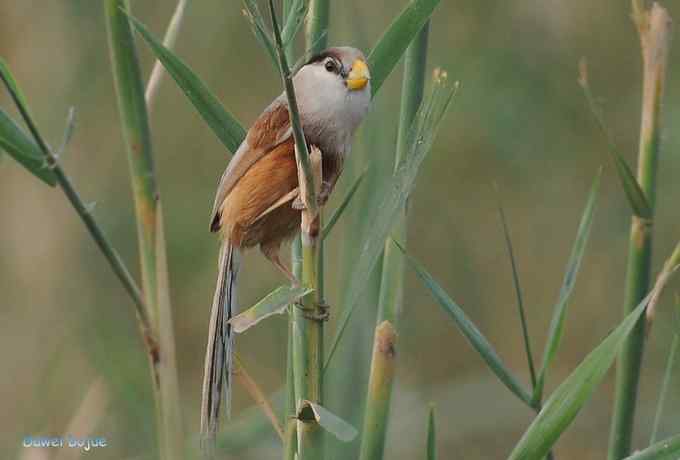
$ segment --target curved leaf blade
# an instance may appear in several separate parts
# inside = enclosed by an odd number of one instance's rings
[[[586,205],[578,229],[577,234],[567,266],[565,275],[558,299],[554,307],[554,311],[544,352],[542,366],[539,372],[537,383],[534,390],[533,399],[535,403],[540,402],[542,395],[548,370],[555,357],[561,341],[568,302],[574,287],[579,269],[584,256],[592,225],[595,210],[595,206],[601,180],[602,170],[600,169],[591,188]]]
[[[35,176],[50,186],[56,185],[56,178],[52,170],[48,168],[45,159],[36,143],[32,141],[6,113],[0,109],[0,147],[8,153],[13,158]]]
[[[230,152],[235,153],[246,136],[246,131],[236,118],[225,109],[220,102],[198,76],[176,55],[155,38],[142,23],[132,16],[128,14],[131,23],[135,29],[142,37],[156,57],[162,64],[194,106],[200,115],[222,143]]]
[[[414,187],[420,166],[430,150],[441,122],[458,88],[457,83],[449,86],[445,72],[439,72],[435,78],[432,93],[421,106],[409,131],[407,156],[383,189],[378,192],[379,197],[375,201],[376,205],[368,214],[374,216],[373,223],[366,235],[362,237],[363,243],[359,259],[350,280],[345,304],[324,366],[324,370],[328,368],[360,297],[363,293],[384,248],[385,243],[402,209]]]
[[[371,86],[374,97],[386,79],[394,69],[409,45],[429,19],[440,0],[412,0],[387,29],[371,51],[368,57],[368,62],[371,73]]]
[[[442,287],[428,272],[422,265],[409,256],[399,244],[394,242],[404,254],[408,262],[442,308],[454,321],[460,331],[472,346],[480,355],[492,371],[507,388],[521,400],[531,406],[531,395],[515,377],[512,373],[503,363],[493,347],[475,325],[467,316],[462,308],[454,302]]]
[[[650,301],[658,290],[654,289],[620,324],[605,340],[601,342],[554,392],[546,402],[542,410],[534,420],[510,455],[509,460],[540,460],[548,453],[561,434],[570,424],[604,377],[616,358],[620,349],[626,338],[642,315]]]
[[[251,307],[232,318],[229,322],[233,327],[236,333],[240,333],[244,332],[261,321],[271,316],[286,313],[288,305],[293,304],[314,290],[300,286],[280,286]]]

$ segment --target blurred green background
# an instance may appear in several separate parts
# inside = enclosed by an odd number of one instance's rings
[[[528,382],[514,292],[492,184],[497,181],[505,205],[523,285],[534,352],[540,358],[552,311],[589,187],[600,165],[607,165],[593,232],[568,314],[565,337],[547,388],[551,391],[620,319],[630,211],[576,79],[578,58],[588,57],[592,89],[602,100],[608,125],[624,157],[635,166],[641,94],[641,62],[637,34],[629,16],[628,1],[444,0],[433,16],[428,67],[442,66],[462,85],[422,171],[410,204],[409,247],[486,334],[506,363]],[[104,459],[144,458],[154,441],[153,403],[147,366],[131,303],[60,191],[44,186],[5,155],[0,160],[0,458],[54,458],[59,452],[20,449],[24,435],[63,435],[95,380],[100,382],[83,419],[91,435],[107,437],[110,446],[88,455]],[[69,106],[77,107],[77,130],[62,164],[125,259],[138,274],[135,227],[128,174],[112,81],[101,2],[89,0],[0,0],[0,54],[9,64],[27,96],[36,120],[53,145],[60,143]],[[492,375],[411,272],[407,273],[399,343],[398,374],[386,458],[424,458],[427,403],[437,404],[440,458],[491,459],[507,455],[533,417]],[[217,242],[207,229],[216,184],[229,156],[171,80],[165,79],[151,116],[155,155],[164,204],[182,401],[187,437],[197,433],[204,347],[216,268]],[[249,30],[238,1],[203,0],[190,2],[176,51],[204,79],[228,109],[247,126],[280,91],[279,76]],[[671,49],[655,238],[655,267],[659,267],[680,236],[678,209],[680,162],[680,44]],[[375,310],[369,292],[341,345],[341,366],[330,375],[328,407],[355,422],[365,388]],[[398,68],[379,94],[330,208],[335,206],[355,175],[371,164],[372,172],[391,167],[399,106],[400,72]],[[330,44],[352,44],[367,51],[407,1],[332,1]],[[283,317],[268,320],[238,339],[237,348],[250,372],[268,393],[278,390],[284,379],[287,322]],[[559,459],[604,459],[613,391],[613,372],[554,449]],[[639,448],[647,441],[663,364],[674,326],[670,294],[660,306],[644,363],[636,440]],[[347,250],[357,225],[348,214],[334,231],[327,255],[329,302],[338,306],[346,272],[355,257]],[[247,307],[284,280],[254,251],[246,257],[239,300]],[[238,430],[233,459],[279,458],[277,440],[265,423],[260,431]],[[132,1],[134,13],[160,38],[172,13],[173,1]],[[672,393],[662,427],[662,436],[679,432],[680,396]],[[241,422],[252,401],[237,387],[233,420]],[[154,62],[146,47],[137,41],[146,76]],[[664,1],[672,17],[680,18],[680,3]],[[365,185],[353,208],[371,197]],[[17,115],[4,91],[0,105]],[[354,458],[349,446],[332,458]]]

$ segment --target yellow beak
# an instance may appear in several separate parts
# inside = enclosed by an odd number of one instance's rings
[[[368,67],[365,61],[361,59],[356,59],[353,64],[350,72],[347,77],[346,81],[347,87],[351,90],[359,90],[364,88],[367,84],[370,79],[370,75]]]

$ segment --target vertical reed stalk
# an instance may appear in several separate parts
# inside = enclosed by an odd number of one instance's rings
[[[641,128],[638,167],[638,180],[653,213],[655,203],[657,167],[661,135],[661,104],[663,97],[670,37],[670,17],[665,9],[655,2],[650,10],[643,9],[640,2],[633,0],[633,18],[638,28],[641,43],[643,63],[643,87]],[[619,357],[613,419],[610,436],[609,460],[618,460],[630,455],[638,387],[645,337],[645,319],[640,319],[626,341]],[[646,220],[634,215],[631,226],[624,306],[624,315],[630,313],[649,291],[652,241],[652,219]]]
[[[143,84],[130,24],[124,10],[130,9],[127,0],[106,0],[106,18],[114,77],[123,132],[130,167],[136,215],[141,266],[143,296],[149,312],[151,327],[160,341],[151,356],[157,414],[158,441],[160,448],[160,459],[182,458],[184,453],[179,402],[172,323],[167,282],[167,272],[159,193],[156,182],[151,147],[151,140]]]
[[[394,365],[396,350],[396,329],[397,319],[403,300],[404,262],[399,250],[389,240],[385,242],[376,332],[364,421],[360,456],[360,460],[378,460],[383,458],[391,397],[394,379]],[[410,129],[423,97],[429,26],[429,20],[406,51],[399,127],[394,169],[397,169],[408,153],[408,141]],[[393,237],[404,245],[406,238],[406,205],[401,211],[392,232]]]
[[[298,451],[296,456],[300,460],[323,460],[323,431],[307,406],[305,402],[321,403],[321,379],[323,358],[322,309],[317,289],[318,283],[317,271],[318,267],[319,217],[316,198],[321,181],[321,155],[317,148],[309,153],[302,129],[291,73],[283,46],[273,0],[269,0],[269,6],[281,74],[287,99],[294,139],[298,172],[300,197],[305,207],[301,214],[302,284],[315,291],[303,298],[297,308],[293,308],[293,364],[297,422]]]

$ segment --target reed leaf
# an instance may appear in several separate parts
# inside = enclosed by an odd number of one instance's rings
[[[151,330],[148,312],[140,289],[120,256],[95,220],[89,208],[85,203],[58,162],[57,158],[45,142],[30,114],[25,98],[9,69],[0,58],[0,76],[35,141],[37,151],[33,151],[32,141],[26,137],[16,125],[0,109],[0,115],[5,116],[12,124],[2,128],[8,130],[11,148],[17,148],[28,149],[31,155],[38,154],[42,156],[41,166],[49,170],[67,198],[120,281],[134,302],[142,333],[146,344],[150,347],[156,342]],[[64,144],[69,140],[69,123],[67,122],[67,131],[64,137]],[[15,137],[14,127],[26,139]],[[0,141],[4,134],[0,132]]]
[[[408,47],[429,19],[440,0],[412,0],[404,9],[383,34],[371,51],[368,57],[368,62],[371,73],[371,85],[373,96],[377,94],[383,83],[394,69]]]
[[[584,256],[592,225],[596,201],[600,186],[602,169],[600,169],[591,188],[585,209],[581,218],[576,237],[566,269],[562,286],[556,303],[553,309],[553,314],[545,347],[542,364],[534,390],[533,400],[536,404],[541,401],[547,373],[555,357],[561,341],[568,302],[574,287],[579,269]]]
[[[441,286],[427,271],[421,264],[404,252],[408,262],[442,308],[454,321],[461,332],[471,345],[480,355],[490,369],[508,389],[527,405],[532,406],[532,400],[531,395],[504,364],[493,347],[481,332],[467,316],[462,308],[456,304]],[[395,242],[399,248],[403,250],[401,246]]]
[[[35,176],[45,183],[51,186],[56,186],[56,178],[53,171],[48,167],[45,158],[42,154],[37,144],[29,138],[5,112],[0,109],[0,147],[19,163]]]
[[[514,254],[514,250],[509,230],[505,213],[498,189],[495,190],[499,196],[498,203],[498,210],[505,243],[509,258],[512,272],[513,284],[516,296],[518,311],[519,314],[523,340],[533,391],[535,391],[537,379],[530,339],[524,306],[522,290],[519,276],[519,272]]]
[[[200,78],[174,53],[157,40],[142,23],[130,15],[130,22],[147,44],[156,57],[162,64],[197,110],[199,114],[226,148],[233,154],[245,138],[246,131],[234,116],[228,112]]]
[[[255,0],[243,0],[245,8],[244,13],[258,42],[267,52],[274,66],[278,68],[278,60],[276,52],[276,46],[270,34],[267,30],[264,19]]]
[[[650,438],[650,444],[656,443],[663,413],[666,406],[666,399],[670,390],[674,367],[677,354],[680,347],[680,324],[676,324],[676,329],[673,336],[668,355],[661,387],[659,394],[658,401]],[[680,296],[676,295],[676,314],[680,312]]]
[[[607,127],[604,118],[601,107],[597,104],[590,88],[586,61],[582,59],[579,64],[580,73],[578,81],[583,91],[589,106],[590,110],[594,117],[599,128],[605,137],[608,145],[608,151],[615,166],[620,181],[629,204],[634,215],[642,218],[649,219],[652,217],[652,209],[647,199],[631,169],[618,151],[612,136]]]
[[[286,313],[288,306],[296,302],[303,297],[314,290],[305,287],[297,286],[280,286],[265,297],[253,306],[235,316],[229,321],[237,334],[244,332],[261,321],[273,315]]]
[[[624,319],[583,361],[558,387],[552,394],[511,453],[509,460],[540,460],[547,454],[560,436],[566,429],[603,379],[621,350],[625,342],[641,319],[646,309],[654,308],[671,277],[680,265],[680,242],[658,276],[654,287]]]
[[[328,368],[358,301],[363,292],[384,248],[385,240],[389,235],[406,201],[413,189],[419,168],[430,150],[438,129],[445,114],[452,101],[458,86],[448,84],[445,72],[438,72],[435,77],[432,92],[420,109],[410,130],[408,155],[383,189],[378,191],[373,208],[366,214],[374,216],[373,223],[362,238],[361,256],[354,269],[348,286],[344,308],[338,322],[334,339],[330,346],[324,369]]]
[[[430,409],[428,418],[427,441],[427,460],[437,460],[436,432],[435,411],[435,406],[430,404]]]
[[[285,47],[292,43],[304,22],[305,16],[307,13],[307,9],[304,0],[292,0],[288,8],[289,9],[284,16],[284,26],[281,32],[282,41]]]

